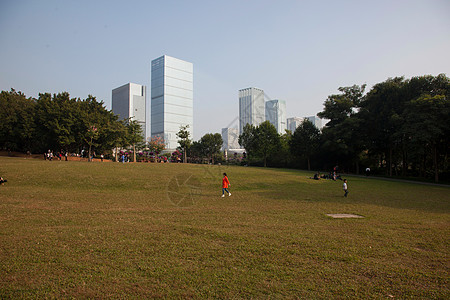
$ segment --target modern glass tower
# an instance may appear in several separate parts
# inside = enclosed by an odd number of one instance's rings
[[[292,135],[293,134],[298,126],[300,126],[304,119],[299,117],[292,117],[287,119],[287,129],[291,131]]]
[[[120,119],[125,119],[130,118],[138,122],[142,127],[143,136],[146,138],[146,88],[145,86],[133,83],[129,83],[117,88],[112,90],[112,111],[119,116]]]
[[[322,123],[322,119],[318,118],[320,117],[314,116],[308,116],[310,117],[306,117],[304,118],[308,120],[312,123],[319,129],[322,129],[323,127]]]
[[[240,147],[238,141],[239,137],[238,130],[237,128],[222,128],[222,136],[223,142],[222,149],[224,150],[235,149],[239,149]]]
[[[167,150],[175,150],[178,146],[178,139],[176,135],[179,131],[181,126],[189,125],[188,130],[193,138],[193,64],[179,59],[164,55],[152,61],[151,66],[151,137],[163,137]]]
[[[285,133],[286,125],[286,102],[283,100],[270,100],[265,103],[265,114],[266,120],[273,124],[277,130],[278,134],[283,134]]]
[[[247,124],[251,124],[257,126],[261,123],[265,121],[265,106],[264,91],[257,88],[252,87],[248,88],[239,90],[239,123],[240,134],[242,134],[244,126]]]

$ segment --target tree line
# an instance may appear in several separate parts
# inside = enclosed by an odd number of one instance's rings
[[[92,152],[111,154],[112,149],[118,147],[125,147],[139,143],[143,141],[142,130],[138,123],[129,119],[121,120],[112,111],[108,111],[102,102],[98,102],[95,97],[89,95],[86,99],[70,98],[69,93],[65,92],[51,95],[50,93],[41,93],[37,99],[27,97],[22,93],[11,89],[11,91],[1,91],[0,96],[0,148],[4,150],[34,153],[43,153],[47,151],[77,153],[84,151],[90,159]]]
[[[278,134],[274,126],[267,121],[255,126],[247,124],[239,138],[239,144],[247,151],[243,164],[277,167],[303,168],[318,170],[331,170],[335,165],[345,171],[359,173],[361,168],[369,167],[376,173],[392,176],[412,176],[448,180],[450,176],[449,164],[450,108],[450,80],[444,73],[437,76],[429,75],[409,78],[397,77],[376,84],[366,93],[366,85],[356,85],[338,88],[339,93],[328,96],[324,103],[323,111],[317,116],[329,120],[321,131],[306,119],[294,132]],[[89,95],[86,99],[72,98],[65,92],[57,94],[41,93],[37,99],[26,97],[23,93],[13,90],[0,92],[0,148],[5,150],[38,153],[43,153],[48,150],[80,153],[83,149],[91,158],[91,152],[110,154],[114,148],[132,147],[135,161],[137,150],[148,149],[152,155],[160,153],[164,148],[163,142],[155,140],[145,143],[140,125],[131,119],[122,120],[94,97]],[[224,159],[221,153],[222,138],[219,133],[207,133],[198,141],[192,141],[186,126],[182,126],[178,135],[180,147],[185,162],[202,162],[206,159],[213,163]]]
[[[249,164],[294,167],[313,169],[330,170],[337,165],[342,170],[359,173],[360,169],[368,167],[378,173],[388,175],[426,177],[433,178],[437,182],[440,176],[448,180],[450,176],[449,168],[450,106],[450,79],[443,74],[436,76],[427,75],[406,79],[402,77],[390,78],[383,82],[376,84],[365,94],[366,85],[356,85],[338,88],[339,93],[328,96],[324,103],[324,110],[317,115],[329,121],[320,132],[311,122],[305,120],[293,133],[289,132],[282,135],[277,134],[274,126],[267,122],[254,126],[247,124],[239,138],[239,142],[247,151]]]

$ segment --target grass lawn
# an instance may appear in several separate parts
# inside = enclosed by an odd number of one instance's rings
[[[349,177],[349,198],[343,198],[342,181],[315,180],[307,179],[313,173],[294,170],[179,164],[72,162],[0,157],[0,174],[9,181],[0,188],[0,298],[309,298],[396,298],[449,299],[450,241],[450,188],[353,177]],[[221,198],[221,180],[223,171],[228,174],[232,196]],[[362,215],[361,219],[333,219],[325,214],[344,213]]]

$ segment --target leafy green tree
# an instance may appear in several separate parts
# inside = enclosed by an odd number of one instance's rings
[[[432,155],[435,182],[439,182],[439,145],[443,146],[441,151],[446,155],[448,154],[450,130],[450,100],[444,95],[431,96],[429,95],[424,95],[416,99],[411,101],[407,106],[405,110],[405,123],[402,129],[405,134],[410,138],[412,145],[422,150],[424,155],[430,148]]]
[[[243,133],[239,135],[238,142],[245,150],[246,152],[248,161],[250,162],[250,158],[253,156],[257,149],[257,143],[256,128],[254,125],[250,124],[246,124],[243,129]]]
[[[202,146],[202,150],[206,153],[207,153],[213,164],[214,164],[214,157],[215,155],[220,153],[221,145],[222,147],[223,142],[221,134],[217,133],[214,134],[210,133],[206,133],[200,140],[200,142]]]
[[[31,98],[26,98],[26,96],[20,92],[16,92],[13,88],[10,92],[2,91],[0,94],[0,148],[8,149],[14,151],[34,151],[34,141],[36,127],[35,124],[35,101]]]
[[[260,154],[263,159],[263,164],[265,168],[267,165],[267,158],[271,155],[275,154],[279,150],[281,146],[280,137],[274,125],[269,122],[270,121],[265,121],[260,124],[256,129],[255,139],[256,147],[256,152]]]
[[[360,111],[358,115],[359,119],[362,120],[362,125],[365,130],[365,135],[368,140],[368,149],[371,154],[380,156],[380,162],[387,161],[387,166],[386,171],[389,176],[392,176],[394,161],[394,152],[399,147],[401,140],[396,134],[403,121],[401,117],[402,113],[407,102],[404,91],[407,83],[403,77],[396,77],[377,84],[369,91],[361,105]]]
[[[324,110],[317,114],[320,118],[328,119],[330,120],[325,126],[332,127],[338,125],[357,112],[357,110],[360,106],[362,99],[363,101],[364,92],[366,85],[364,84],[360,86],[354,85],[350,87],[339,87],[338,89],[342,94],[334,94],[329,96],[324,103]]]
[[[133,162],[136,162],[136,144],[141,143],[144,139],[142,126],[140,125],[138,121],[129,119],[126,126],[127,130],[127,141],[129,145],[132,145],[133,149]]]
[[[127,129],[126,126],[126,120],[119,121],[117,115],[112,114],[110,117],[111,118],[110,122],[107,122],[104,131],[106,137],[104,142],[101,144],[102,148],[101,151],[108,151],[108,149],[115,149],[114,153],[116,163],[118,160],[118,147],[124,147],[128,146],[126,142]]]
[[[308,167],[308,170],[311,170],[311,165],[310,161],[312,156],[318,151],[320,139],[320,131],[313,123],[306,119],[305,119],[300,126],[297,127],[294,133],[290,142],[290,148],[294,156],[301,158],[306,158]]]
[[[338,94],[330,95],[324,103],[324,110],[316,115],[322,118],[325,118],[330,120],[323,129],[321,137],[320,148],[323,156],[328,160],[327,164],[339,164],[339,162],[347,164],[355,164],[358,173],[359,167],[359,161],[360,153],[364,148],[364,144],[365,140],[363,135],[361,135],[358,123],[357,114],[364,99],[365,85],[354,85],[350,87],[340,87],[338,90],[342,93]]]
[[[88,155],[88,160],[89,162],[92,161],[92,146],[96,146],[99,144],[95,143],[99,135],[98,128],[94,125],[92,125],[88,130],[86,141],[89,146]]]
[[[190,137],[190,133],[188,129],[189,127],[189,125],[184,125],[186,126],[180,126],[180,129],[178,133],[176,134],[179,139],[178,142],[180,146],[183,151],[183,162],[186,163],[187,161],[187,152],[189,149],[192,143],[192,141]]]
[[[415,138],[408,126],[421,126],[424,118],[418,118],[413,121],[410,116],[414,106],[412,102],[423,96],[431,97],[444,96],[448,99],[450,92],[449,78],[442,74],[436,76],[429,75],[414,77],[408,80],[401,77],[390,79],[375,85],[362,101],[360,110],[358,114],[358,118],[367,138],[366,146],[370,157],[378,156],[380,165],[386,164],[386,173],[392,177],[393,171],[397,172],[398,166],[401,166],[402,174],[406,175],[407,171],[416,165],[420,165],[421,173],[425,174],[426,166],[426,158],[431,150],[427,151],[413,142]],[[429,119],[434,119],[433,114],[427,114]]]
[[[189,149],[189,156],[192,158],[197,159],[202,158],[207,156],[207,154],[204,148],[204,145],[199,141],[193,141],[191,146]]]
[[[292,138],[292,132],[289,130],[285,130],[285,133],[282,135],[280,135],[280,146],[276,152],[270,159],[269,161],[271,165],[282,167],[288,167],[290,163],[293,159],[293,155],[291,154],[290,145]]]

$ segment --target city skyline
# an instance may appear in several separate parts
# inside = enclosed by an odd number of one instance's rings
[[[125,3],[114,1],[90,1],[64,2],[52,0],[37,1],[1,1],[0,6],[0,37],[4,42],[0,50],[0,89],[8,91],[12,88],[36,99],[39,93],[56,93],[67,91],[73,98],[85,98],[90,94],[103,101],[108,109],[112,109],[111,90],[127,82],[134,82],[150,87],[149,69],[151,58],[166,54],[195,64],[194,95],[195,141],[208,132],[219,132],[238,118],[239,112],[235,102],[239,89],[245,86],[261,87],[270,92],[270,98],[285,99],[289,107],[286,117],[314,115],[323,110],[323,103],[329,95],[338,93],[338,87],[367,84],[367,90],[375,84],[397,76],[411,77],[425,75],[436,75],[450,72],[450,39],[444,37],[450,35],[450,2],[442,0],[418,1],[394,1],[382,0],[374,2],[336,1],[311,2],[297,1],[242,1],[212,2],[184,1],[162,2],[132,1]],[[426,24],[416,20],[427,20]]]

